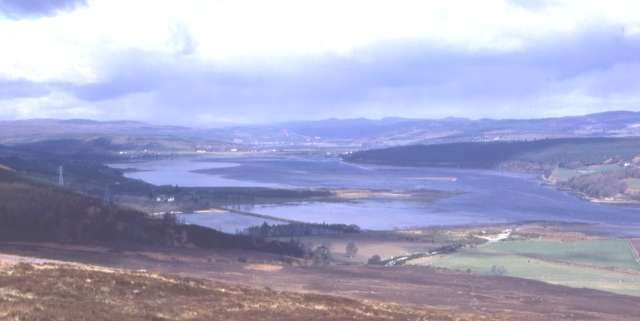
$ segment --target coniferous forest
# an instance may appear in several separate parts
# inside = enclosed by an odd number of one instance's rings
[[[578,161],[585,165],[601,164],[605,162],[614,163],[625,161],[629,161],[639,154],[640,146],[640,139],[636,138],[565,138],[561,139],[547,139],[528,141],[496,141],[404,146],[355,152],[351,154],[342,155],[343,159],[348,162],[370,164],[404,166],[445,167],[488,168],[497,168],[506,162],[512,161],[541,164],[549,164],[562,167],[572,162]],[[544,167],[537,167],[542,171]]]
[[[307,254],[303,245],[298,242],[283,242],[245,235],[230,235],[200,226],[178,224],[174,215],[150,216],[138,210],[114,204],[105,204],[103,199],[75,192],[45,180],[26,176],[10,170],[0,169],[0,239],[22,241],[48,241],[81,244],[144,244],[160,246],[184,246],[188,243],[205,248],[214,247],[253,250],[301,257]]]

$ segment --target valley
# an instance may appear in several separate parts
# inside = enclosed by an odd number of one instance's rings
[[[357,150],[357,141],[304,143],[262,151],[254,145],[222,137],[217,151],[198,152],[206,140],[180,135],[171,137],[131,132],[126,140],[104,139],[105,135],[40,140],[0,147],[0,224],[3,298],[15,303],[6,316],[17,318],[39,317],[45,311],[74,318],[63,306],[73,307],[71,286],[96,317],[157,320],[181,318],[206,319],[214,313],[238,320],[267,313],[266,306],[272,307],[273,319],[288,320],[302,314],[312,319],[524,319],[634,319],[640,312],[636,308],[640,295],[640,268],[637,245],[640,239],[640,220],[634,207],[635,195],[638,147],[636,138],[570,138],[499,142],[452,143]],[[12,283],[16,277],[27,283],[54,278],[63,280],[55,290]],[[224,288],[235,295],[217,298],[210,310],[201,307]],[[100,299],[129,312],[119,314],[97,306]],[[33,300],[44,298],[50,302],[34,306]],[[30,204],[29,196],[41,200]]]

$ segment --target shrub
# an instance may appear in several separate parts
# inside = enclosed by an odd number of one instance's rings
[[[357,254],[358,250],[357,246],[353,242],[349,242],[346,247],[346,254],[347,256],[352,257]]]
[[[491,274],[495,276],[504,276],[506,273],[507,272],[505,267],[503,266],[493,265],[491,268]]]
[[[373,255],[372,257],[368,259],[367,264],[372,265],[377,264],[381,261],[381,257],[378,255]]]

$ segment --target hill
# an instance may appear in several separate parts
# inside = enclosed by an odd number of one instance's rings
[[[362,118],[341,120],[333,118],[329,119],[316,121],[305,121],[289,122],[273,124],[273,126],[285,128],[288,130],[307,137],[320,137],[326,139],[335,139],[348,140],[361,139],[373,137],[404,128],[408,128],[416,124],[425,122],[419,119],[395,118],[386,118],[379,120],[373,120]]]
[[[144,213],[128,208],[104,203],[101,199],[77,193],[42,179],[22,175],[16,172],[0,169],[0,237],[4,239],[18,239],[83,243],[106,242],[127,242],[153,244],[170,244],[175,238],[172,232],[176,222],[169,220],[164,221],[152,220]]]
[[[640,152],[640,138],[565,138],[563,139],[550,139],[527,141],[460,143],[424,145],[413,145],[363,151],[342,155],[343,159],[348,162],[370,164],[405,166],[449,167],[484,168],[497,168],[507,166],[514,166],[518,169],[544,170],[545,166],[554,167],[559,165],[563,167],[570,162],[577,161],[585,165],[590,165],[606,163],[614,164],[622,162],[631,162]]]
[[[425,309],[318,294],[285,292],[231,285],[207,280],[149,273],[136,273],[78,265],[37,264],[1,262],[0,280],[4,289],[0,299],[0,318],[20,320],[48,320],[52,318],[59,320],[255,320],[434,320],[469,320],[488,319],[484,316],[471,313]],[[492,316],[491,320],[525,320],[511,315]]]
[[[44,141],[76,139],[87,143],[90,148],[100,147],[106,150],[129,150],[164,152],[207,150],[211,151],[248,150],[282,148],[315,148],[325,143],[342,144],[349,143],[353,146],[387,146],[423,143],[480,142],[496,140],[527,140],[549,138],[590,137],[616,137],[640,135],[640,112],[614,111],[580,116],[532,119],[482,119],[474,120],[462,118],[428,119],[386,118],[379,120],[361,118],[351,119],[329,119],[314,121],[294,121],[270,124],[246,125],[236,125],[219,128],[201,128],[155,125],[134,121],[100,121],[76,119],[67,120],[51,119],[36,119],[12,121],[0,121],[0,144],[13,145]]]
[[[183,225],[178,223],[173,215],[166,214],[160,217],[153,217],[135,209],[114,204],[107,204],[100,198],[74,192],[45,180],[27,176],[5,169],[0,169],[0,239],[7,240],[49,241],[82,244],[144,244],[173,247],[184,247],[192,245],[205,248],[222,248],[252,250],[300,257],[313,254],[311,249],[294,241],[284,242],[241,235],[232,235],[195,225]]]

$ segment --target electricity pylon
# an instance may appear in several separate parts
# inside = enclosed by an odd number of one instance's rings
[[[110,207],[110,200],[109,189],[108,185],[105,185],[104,203],[105,206]]]
[[[64,186],[63,173],[63,168],[61,165],[59,168],[59,184],[60,186]]]

